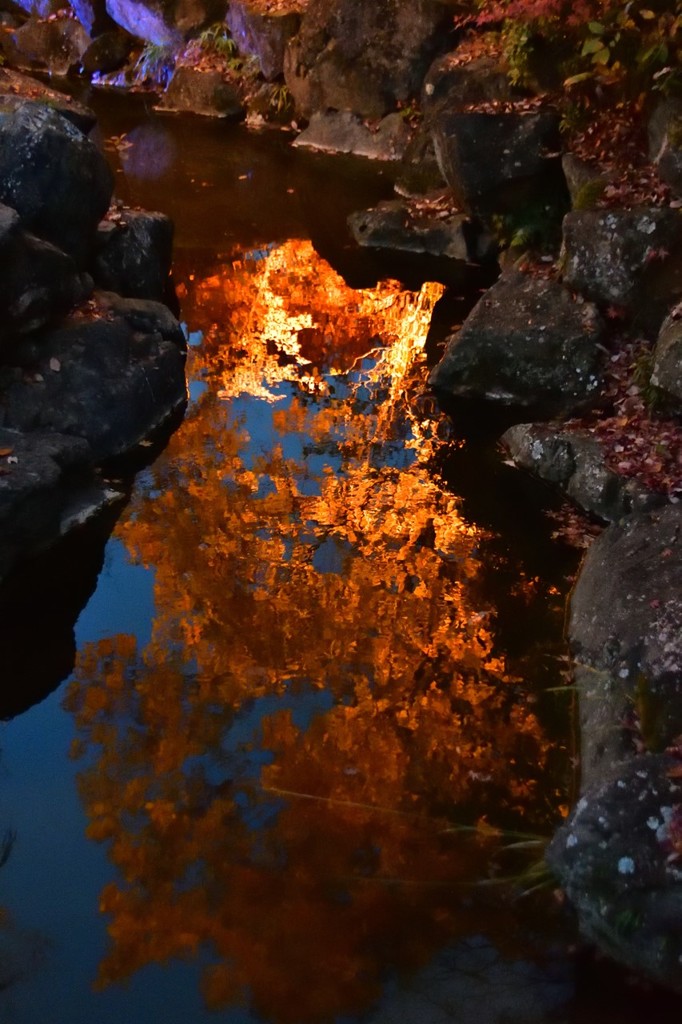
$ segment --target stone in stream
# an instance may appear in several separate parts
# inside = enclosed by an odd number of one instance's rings
[[[390,200],[381,203],[376,207],[349,215],[348,223],[354,238],[361,246],[428,254],[468,262],[475,262],[492,258],[495,252],[494,240],[482,230],[480,226],[465,215],[450,213],[445,217],[400,200]]]
[[[393,161],[402,159],[410,138],[410,131],[400,113],[391,113],[381,120],[373,131],[358,116],[348,111],[314,112],[309,124],[293,142],[293,147],[308,148],[331,153],[347,153],[382,161]]]
[[[187,66],[179,66],[175,71],[171,80],[158,105],[158,109],[173,112],[190,112],[207,116],[241,118],[245,112],[244,104],[236,86],[225,80],[221,72],[217,70],[204,70]]]
[[[91,40],[84,26],[72,17],[59,16],[50,20],[30,19],[7,38],[3,43],[3,48],[8,60],[16,67],[29,69],[37,67],[55,75],[64,76],[71,70],[79,66],[83,54],[90,44]]]
[[[604,327],[595,307],[589,303],[577,303],[570,293],[558,283],[512,269],[504,274],[479,301],[458,331],[447,339],[444,355],[430,375],[429,385],[443,396],[488,400],[510,406],[532,408],[547,417],[572,413],[589,406],[599,392],[604,354],[600,344]]]
[[[11,114],[28,101],[43,103],[60,114],[86,135],[94,126],[97,119],[92,109],[70,97],[51,88],[43,82],[31,76],[6,67],[0,67],[0,114]]]
[[[582,933],[614,958],[682,992],[682,747],[679,743],[682,726],[682,507],[669,505],[649,513],[634,515],[607,529],[588,551],[570,601],[569,638],[575,661],[575,679],[579,694],[581,753],[581,797],[565,825],[555,834],[547,859],[577,909]]]
[[[173,223],[169,217],[160,213],[145,211],[124,210],[116,212],[116,219],[107,219],[100,224],[97,238],[98,246],[92,274],[98,287],[128,297],[144,298],[163,301],[169,297],[173,234]]]

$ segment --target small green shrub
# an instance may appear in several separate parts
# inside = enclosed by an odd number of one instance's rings
[[[151,83],[165,90],[172,76],[175,68],[176,54],[172,46],[147,43],[141,52],[133,68],[133,77],[136,84]]]

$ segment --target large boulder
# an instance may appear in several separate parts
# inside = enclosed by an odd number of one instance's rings
[[[575,210],[564,217],[562,258],[564,281],[568,286],[602,306],[632,312],[657,328],[676,297],[682,296],[682,212],[668,208],[643,207],[631,210]]]
[[[189,112],[206,116],[238,118],[244,116],[244,104],[235,85],[225,79],[220,71],[182,66],[177,68],[158,106],[160,110],[179,112]]]
[[[105,290],[116,292],[123,296],[151,299],[162,301],[168,297],[172,257],[173,223],[165,214],[143,211],[125,210],[114,218],[103,221],[98,230],[98,250],[93,270],[96,284]]]
[[[66,312],[86,297],[90,289],[88,279],[80,274],[72,258],[52,245],[21,230],[19,215],[9,207],[0,204],[0,358],[7,354],[16,335],[32,331],[45,325],[53,318]]]
[[[426,74],[421,91],[421,106],[428,121],[438,112],[459,112],[471,105],[511,100],[514,95],[507,68],[498,58],[490,56],[463,59],[461,54],[457,50],[437,57]]]
[[[273,81],[283,73],[284,65],[284,56],[287,44],[299,32],[301,16],[297,10],[268,13],[247,0],[231,0],[225,19],[227,25],[240,53],[256,57],[262,74],[266,81]]]
[[[486,214],[515,211],[520,205],[543,196],[564,202],[565,184],[557,151],[559,147],[559,116],[554,110],[531,113],[488,113],[470,112],[452,113],[447,110],[436,110],[431,117],[436,154],[443,174],[459,206],[466,212]]]
[[[185,38],[209,24],[223,20],[227,5],[226,0],[106,0],[106,11],[115,23],[136,37],[156,46],[180,47]]]
[[[74,18],[61,16],[50,20],[31,19],[9,36],[4,45],[8,58],[13,65],[20,67],[37,67],[59,76],[65,76],[70,70],[80,64],[81,58],[91,41],[86,29]]]
[[[566,414],[587,407],[599,392],[603,355],[599,343],[604,328],[595,307],[589,303],[578,303],[560,284],[511,269],[479,301],[458,332],[448,337],[444,355],[430,375],[429,382],[433,389],[444,396],[489,400],[511,406],[532,408],[542,415]]]
[[[133,38],[127,33],[118,29],[98,34],[82,55],[81,65],[84,73],[89,76],[109,74],[122,68],[129,60],[134,44]]]
[[[330,109],[353,111],[363,117],[378,119],[418,92],[425,73],[435,55],[447,48],[452,19],[450,8],[436,0],[377,0],[370,4],[361,4],[353,0],[312,0],[303,16],[300,32],[287,46],[284,67],[285,81],[292,94],[298,114],[307,118],[315,112]]]
[[[663,496],[649,491],[636,481],[617,474],[606,465],[601,447],[596,439],[580,432],[567,430],[555,425],[526,423],[513,425],[503,435],[501,440],[515,464],[563,491],[575,504],[588,513],[608,522],[618,521],[634,511],[640,511],[660,505],[666,500]]]
[[[308,127],[294,140],[294,147],[308,148],[331,153],[348,153],[373,159],[387,161],[399,160],[404,155],[411,133],[399,113],[391,113],[381,120],[375,130],[371,130],[358,116],[348,111],[330,111],[313,113]]]
[[[164,306],[146,300],[115,300],[104,315],[75,316],[55,330],[40,332],[19,346],[13,355],[13,366],[0,369],[0,425],[26,432],[35,430],[50,431],[86,438],[96,463],[125,454],[154,431],[164,426],[185,404],[184,341],[178,324]]]
[[[25,228],[67,252],[82,266],[87,265],[93,250],[98,223],[108,209],[113,189],[113,175],[103,155],[91,141],[56,111],[42,105],[26,103],[14,112],[0,114],[0,201],[17,210]]]
[[[375,207],[349,215],[348,222],[353,238],[362,246],[442,256],[465,262],[475,262],[491,257],[493,250],[492,239],[481,231],[480,227],[464,215],[451,213],[443,218],[438,211],[430,212],[428,208],[417,207],[400,200],[388,200]]]

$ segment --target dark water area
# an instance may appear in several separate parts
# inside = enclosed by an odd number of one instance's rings
[[[484,1023],[626,1024],[680,1009],[680,1000],[646,988],[580,947],[572,918],[542,871],[542,847],[575,798],[574,696],[565,686],[564,604],[580,556],[555,538],[549,495],[503,462],[493,443],[499,426],[480,408],[443,419],[423,385],[445,327],[464,314],[486,282],[477,272],[357,252],[344,230],[347,213],[391,194],[390,171],[358,160],[339,160],[292,151],[289,136],[207,121],[154,116],[145,100],[97,96],[101,139],[116,169],[117,195],[127,203],[168,212],[176,222],[175,281],[190,345],[188,414],[164,451],[139,472],[111,537],[106,523],[24,570],[0,596],[5,671],[0,736],[0,828],[12,850],[0,870],[0,1021],[9,1024],[209,1024]]]

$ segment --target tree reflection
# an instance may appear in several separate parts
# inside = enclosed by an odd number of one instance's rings
[[[156,610],[151,640],[142,650],[131,636],[116,635],[84,649],[67,700],[79,728],[74,753],[86,760],[79,779],[92,839],[108,841],[118,876],[102,893],[101,910],[110,916],[111,947],[101,966],[99,984],[122,980],[147,963],[203,952],[203,994],[212,1008],[247,998],[268,1021],[308,1022],[359,1011],[377,998],[386,967],[417,967],[444,941],[466,928],[460,885],[478,875],[487,835],[466,844],[447,826],[484,815],[545,826],[562,796],[539,788],[549,750],[542,728],[496,642],[494,609],[481,599],[480,530],[460,518],[458,503],[426,470],[423,455],[436,442],[414,396],[430,314],[441,287],[427,285],[419,295],[405,294],[393,283],[369,293],[352,293],[306,243],[291,243],[188,284],[187,307],[206,333],[193,370],[213,382],[153,469],[147,493],[135,500],[119,530],[134,561],[154,569]]]

